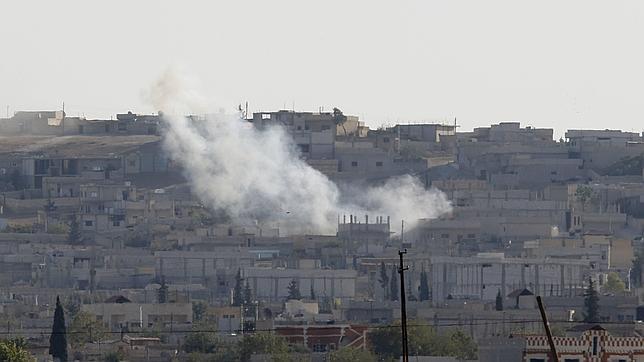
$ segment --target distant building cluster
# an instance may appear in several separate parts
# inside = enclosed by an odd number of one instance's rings
[[[90,120],[56,111],[17,112],[10,118],[0,119],[0,320],[7,337],[26,337],[28,348],[38,360],[48,361],[47,347],[56,297],[65,304],[69,329],[78,315],[88,319],[107,333],[89,336],[72,347],[80,360],[96,360],[108,350],[126,355],[129,361],[187,360],[186,342],[199,325],[231,341],[262,330],[280,336],[311,358],[322,358],[345,348],[376,352],[369,334],[400,319],[399,250],[407,248],[405,282],[408,317],[444,336],[458,329],[477,346],[479,361],[548,361],[549,348],[534,297],[542,295],[553,328],[561,361],[644,361],[644,284],[644,134],[614,130],[567,130],[564,139],[553,140],[553,129],[525,127],[516,122],[505,122],[460,133],[456,124],[414,123],[371,129],[357,118],[336,110],[324,113],[282,111],[253,113],[246,121],[256,127],[282,126],[291,135],[303,161],[336,182],[380,183],[394,176],[412,174],[426,187],[443,191],[454,207],[450,213],[434,219],[408,220],[403,233],[393,233],[395,221],[386,215],[340,215],[335,233],[286,235],[279,225],[245,224],[206,207],[184,177],[182,167],[163,149],[163,115],[118,114],[114,120]],[[599,298],[595,315],[588,317],[588,292],[593,289]],[[456,360],[457,356],[446,355],[444,361]]]

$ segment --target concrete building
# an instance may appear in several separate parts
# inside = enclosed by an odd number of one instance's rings
[[[348,348],[365,349],[367,345],[367,336],[368,328],[365,326],[341,324],[335,325],[317,325],[295,326],[275,326],[275,334],[283,337],[291,344],[302,345],[314,352],[330,352],[342,348]]]
[[[456,130],[456,125],[431,124],[419,123],[417,124],[398,124],[392,127],[369,130],[368,138],[376,148],[380,149],[392,154],[403,155],[410,153],[414,153],[425,156],[438,152],[452,152],[455,144]]]
[[[634,252],[631,240],[615,238],[609,234],[596,234],[588,233],[579,238],[561,237],[528,241],[524,242],[525,257],[532,258],[560,258],[586,260],[590,261],[599,270],[605,271],[612,270],[618,270],[627,271],[632,265],[632,261],[634,257]]]
[[[481,223],[475,220],[453,219],[424,219],[419,221],[406,239],[421,251],[431,251],[435,255],[449,255],[454,256],[478,250],[478,244],[481,240]]]
[[[7,118],[0,120],[0,130],[4,134],[22,134],[45,135],[63,135],[63,127],[62,129],[63,120],[66,116],[63,111],[17,111],[11,118]]]
[[[358,116],[349,116],[343,115],[344,121],[337,125],[336,129],[337,139],[356,138],[362,138],[367,137],[368,133],[370,130],[368,126],[366,126],[364,122],[359,120]]]
[[[111,330],[116,331],[120,331],[124,327],[135,329],[139,328],[144,329],[163,327],[171,323],[177,326],[181,326],[192,323],[192,303],[169,303],[157,304],[133,303],[123,297],[119,299],[110,299],[103,303],[89,304],[82,304],[81,310],[89,313]]]
[[[391,154],[382,150],[374,148],[372,144],[368,142],[337,142],[336,158],[338,161],[338,172],[342,174],[374,174],[381,177],[385,176],[392,170],[394,160]]]
[[[368,255],[375,252],[381,252],[385,244],[388,242],[391,235],[389,219],[382,216],[378,216],[372,217],[373,222],[370,223],[368,215],[365,215],[364,222],[358,221],[358,216],[350,215],[347,223],[346,214],[338,225],[338,231],[337,236],[339,241],[342,241],[347,249],[353,253],[363,254]]]
[[[603,144],[619,144],[623,145],[634,140],[635,142],[642,141],[642,135],[634,132],[627,132],[619,130],[612,130],[608,129],[602,130],[591,130],[587,129],[579,130],[572,129],[566,131],[565,136],[572,147],[577,146],[583,142],[589,142]]]
[[[4,134],[48,136],[93,135],[154,135],[158,133],[162,115],[139,115],[129,112],[117,115],[115,120],[90,120],[83,117],[71,117],[63,111],[18,111],[10,118],[0,119],[0,132]]]
[[[491,181],[494,186],[500,188],[516,188],[520,185],[525,188],[536,188],[554,182],[565,181],[572,178],[584,177],[584,172],[578,168],[582,163],[578,160],[569,160],[568,148],[564,143],[554,142],[552,138],[553,129],[521,128],[519,123],[511,122],[497,124],[487,128],[476,128],[474,132],[458,134],[458,164],[471,170],[477,178]]]
[[[623,337],[613,336],[600,326],[597,325],[590,328],[578,338],[574,337],[554,337],[554,343],[560,361],[576,361],[581,362],[604,361],[644,361],[644,338],[640,337]],[[550,348],[547,339],[545,335],[525,336],[525,347],[523,361],[528,362],[545,362],[549,360]]]
[[[250,284],[251,288],[255,293],[258,298],[274,301],[284,300],[288,295],[288,285],[294,280],[296,281],[302,294],[306,295],[312,288],[317,296],[344,299],[349,299],[355,296],[357,272],[352,270],[308,269],[279,269],[257,268],[245,268],[243,271],[243,276]]]
[[[431,257],[430,282],[434,305],[441,304],[449,298],[456,299],[466,298],[493,301],[499,291],[504,296],[517,289],[528,289],[536,294],[569,295],[574,295],[575,291],[582,288],[584,279],[591,269],[588,261],[569,259],[545,259],[505,258],[501,253],[490,253],[467,258],[439,256]]]
[[[223,307],[208,307],[204,317],[205,320],[215,322],[219,333],[228,334],[237,333],[241,328],[241,308],[234,306],[225,306]]]
[[[86,231],[101,232],[119,230],[124,230],[128,225],[126,217],[126,203],[130,200],[137,200],[137,196],[136,187],[132,186],[130,182],[126,182],[121,184],[87,184],[80,186],[80,211],[79,216],[82,229]]]
[[[441,142],[441,138],[447,136],[454,136],[456,133],[456,125],[434,124],[429,124],[422,123],[418,124],[398,124],[389,129],[400,139],[411,140],[435,143]]]
[[[333,159],[335,156],[335,143],[337,130],[337,126],[343,119],[329,112],[325,113],[297,112],[285,110],[275,112],[262,112],[253,114],[252,122],[256,127],[261,128],[272,126],[281,126],[285,128],[293,138],[301,153],[304,158],[319,159]]]
[[[608,323],[632,323],[638,320],[637,312],[639,305],[639,299],[637,295],[628,295],[625,293],[621,295],[602,295],[598,300],[600,321]],[[584,299],[583,295],[561,297],[557,296],[543,296],[543,302],[547,307],[550,318],[558,320],[569,320],[572,313],[573,319],[580,319],[583,317],[584,303]]]
[[[585,168],[592,169],[601,172],[617,162],[627,157],[634,157],[644,155],[644,139],[640,134],[632,132],[625,132],[618,130],[568,130],[566,134],[571,157],[583,160]]]
[[[121,178],[140,173],[163,173],[168,171],[168,162],[161,149],[160,138],[156,136],[139,136],[94,137],[86,136],[42,137],[27,136],[17,137],[0,137],[0,159],[8,159],[19,168],[20,178],[27,188],[43,189],[43,178],[50,177],[77,177],[81,176],[90,177],[90,174],[101,173],[104,179]]]
[[[158,251],[154,253],[155,261],[155,272],[158,280],[164,278],[167,282],[188,284],[197,283],[209,286],[218,296],[227,297],[234,286],[234,277],[240,269],[245,270],[252,266],[254,258],[247,250],[220,248],[217,252],[168,251]]]
[[[465,143],[495,142],[498,143],[516,143],[539,142],[548,142],[553,140],[553,129],[545,128],[542,129],[529,126],[522,128],[519,122],[502,122],[498,124],[493,124],[489,127],[479,127],[474,129],[473,132],[465,132],[457,134],[460,142]]]

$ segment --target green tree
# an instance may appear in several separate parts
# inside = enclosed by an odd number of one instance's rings
[[[395,267],[393,268],[392,269],[392,274],[390,280],[390,288],[389,292],[390,296],[390,300],[394,301],[398,301],[399,299],[398,279],[397,272],[397,268]]]
[[[116,352],[107,352],[103,357],[103,361],[106,362],[117,362],[121,361],[121,356]]]
[[[202,301],[197,301],[193,302],[193,320],[197,322],[199,322],[203,320],[207,311],[208,305],[208,304]]]
[[[584,307],[583,314],[584,322],[589,323],[594,323],[599,322],[600,318],[599,313],[599,304],[598,306],[599,298],[598,293],[595,287],[594,281],[589,276],[589,282],[587,287],[584,293]]]
[[[343,113],[339,108],[335,107],[333,109],[333,114],[334,120],[337,125],[339,125],[345,122],[347,118],[347,117],[343,115]]]
[[[401,338],[401,333],[399,323],[394,323],[394,326],[383,326],[380,328],[377,327],[369,332],[368,336],[369,342],[372,352],[379,356],[380,360],[396,359],[400,357],[402,349]]]
[[[642,280],[642,272],[644,268],[644,251],[640,251],[636,253],[631,272],[631,276],[632,282],[634,287],[643,287]]]
[[[388,278],[386,267],[384,262],[381,262],[380,269],[380,275],[378,280],[382,289],[383,289],[384,295],[384,299],[387,300],[389,299],[389,295],[388,291],[389,285],[389,276]]]
[[[192,333],[188,333],[184,341],[182,348],[187,353],[192,353],[196,352],[201,353],[214,353],[217,349],[218,345],[218,341],[217,337],[215,333],[199,331],[196,331]]]
[[[68,243],[74,245],[78,245],[83,243],[83,239],[81,230],[80,229],[80,225],[79,223],[76,215],[73,215],[70,224],[69,223]]]
[[[243,291],[243,303],[246,307],[248,309],[252,309],[251,307],[253,303],[253,294],[249,284],[247,280]]]
[[[163,275],[161,278],[160,288],[157,291],[157,300],[159,304],[167,303],[168,299],[168,291],[169,289],[165,281],[165,277]]]
[[[440,336],[437,344],[438,348],[435,355],[443,355],[455,357],[461,360],[472,360],[477,359],[477,346],[471,338],[460,330],[449,331],[445,336]]]
[[[330,354],[330,362],[376,362],[377,360],[376,356],[368,350],[348,347],[338,349]]]
[[[429,300],[429,288],[428,277],[427,272],[423,269],[420,275],[419,297],[420,301],[424,301]]]
[[[596,195],[593,190],[590,186],[583,185],[579,185],[576,190],[575,194],[575,198],[580,202],[582,206],[582,210],[585,210],[585,207],[596,198]]]
[[[235,286],[233,290],[233,298],[232,305],[235,306],[240,306],[242,305],[244,301],[243,289],[242,282],[241,271],[239,268],[235,278]]]
[[[246,335],[238,344],[238,348],[240,360],[243,362],[249,361],[253,354],[267,354],[271,355],[273,361],[284,362],[289,360],[289,349],[288,345],[284,339],[271,333],[263,332]]]
[[[408,325],[408,334],[409,338],[408,343],[410,355],[447,356],[451,356],[463,359],[476,359],[477,347],[473,340],[468,336],[458,330],[449,332],[444,335],[439,335],[429,326],[420,321],[411,321]],[[382,360],[398,359],[402,352],[400,321],[396,321],[392,326],[377,328],[371,331],[368,336],[372,350]]]
[[[371,331],[368,336],[372,350],[381,359],[396,359],[400,357],[402,352],[401,333],[400,321],[396,321],[390,326],[384,326],[381,328],[377,328]],[[432,351],[435,349],[436,335],[433,329],[421,321],[409,321],[408,326],[408,344],[410,355],[432,355]]]
[[[68,358],[67,349],[67,334],[65,322],[64,311],[59,298],[57,296],[52,328],[52,332],[50,336],[49,354],[52,355],[53,359],[62,362],[67,362]]]
[[[0,361],[23,362],[28,362],[33,361],[33,358],[25,348],[25,344],[24,340],[20,339],[16,339],[12,340],[0,340]]]
[[[609,272],[606,283],[604,286],[604,290],[611,293],[620,293],[624,291],[625,289],[625,285],[624,281],[620,278],[618,274],[614,272]]]
[[[66,313],[66,315],[73,319],[76,314],[80,311],[80,307],[81,305],[79,297],[76,295],[70,295],[65,301],[64,305],[64,309]]]
[[[435,347],[437,335],[433,328],[425,324],[420,320],[418,320],[409,322],[408,331],[408,343],[410,355],[435,355],[434,351],[437,347]],[[400,340],[400,328],[396,328],[398,332],[397,336]]]
[[[302,299],[298,283],[296,279],[292,279],[288,286],[288,300],[298,300]]]
[[[74,349],[78,349],[87,343],[100,342],[105,338],[107,331],[103,324],[97,320],[92,314],[81,311],[72,319],[69,328],[69,342]]]
[[[495,304],[495,309],[498,311],[502,311],[503,309],[503,297],[502,297],[500,289],[499,289],[496,297]]]

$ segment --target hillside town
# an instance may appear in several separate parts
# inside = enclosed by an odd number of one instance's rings
[[[38,361],[53,361],[52,340],[62,339],[68,361],[392,361],[401,358],[401,324],[406,321],[411,361],[549,361],[552,351],[537,301],[542,299],[559,361],[644,361],[644,133],[609,129],[569,129],[557,140],[553,128],[537,128],[517,122],[500,122],[462,132],[456,120],[448,123],[400,123],[374,128],[336,108],[332,111],[304,112],[289,110],[243,114],[239,121],[261,133],[276,127],[285,131],[301,162],[337,185],[352,185],[351,192],[360,195],[366,187],[409,175],[426,190],[442,194],[448,202],[445,212],[404,220],[387,210],[377,213],[336,213],[333,232],[293,228],[291,210],[260,210],[271,214],[270,223],[237,218],[217,209],[217,200],[207,202],[191,178],[190,166],[173,155],[166,142],[168,117],[163,114],[120,113],[108,120],[69,116],[63,111],[20,111],[0,120],[0,339],[11,340]],[[186,121],[198,124],[207,122],[208,116],[192,115]]]

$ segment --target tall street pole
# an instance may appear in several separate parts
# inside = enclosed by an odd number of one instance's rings
[[[552,358],[552,361],[559,362],[559,359],[555,344],[554,343],[549,323],[547,319],[545,308],[543,304],[541,296],[536,296],[536,298],[544,327],[549,345]]]
[[[407,249],[399,250],[398,254],[399,254],[400,263],[398,271],[400,275],[400,290],[401,312],[402,343],[402,362],[409,362],[408,340],[407,331],[406,304],[406,298],[404,276],[404,272],[409,268],[404,266],[403,255],[407,253]]]

